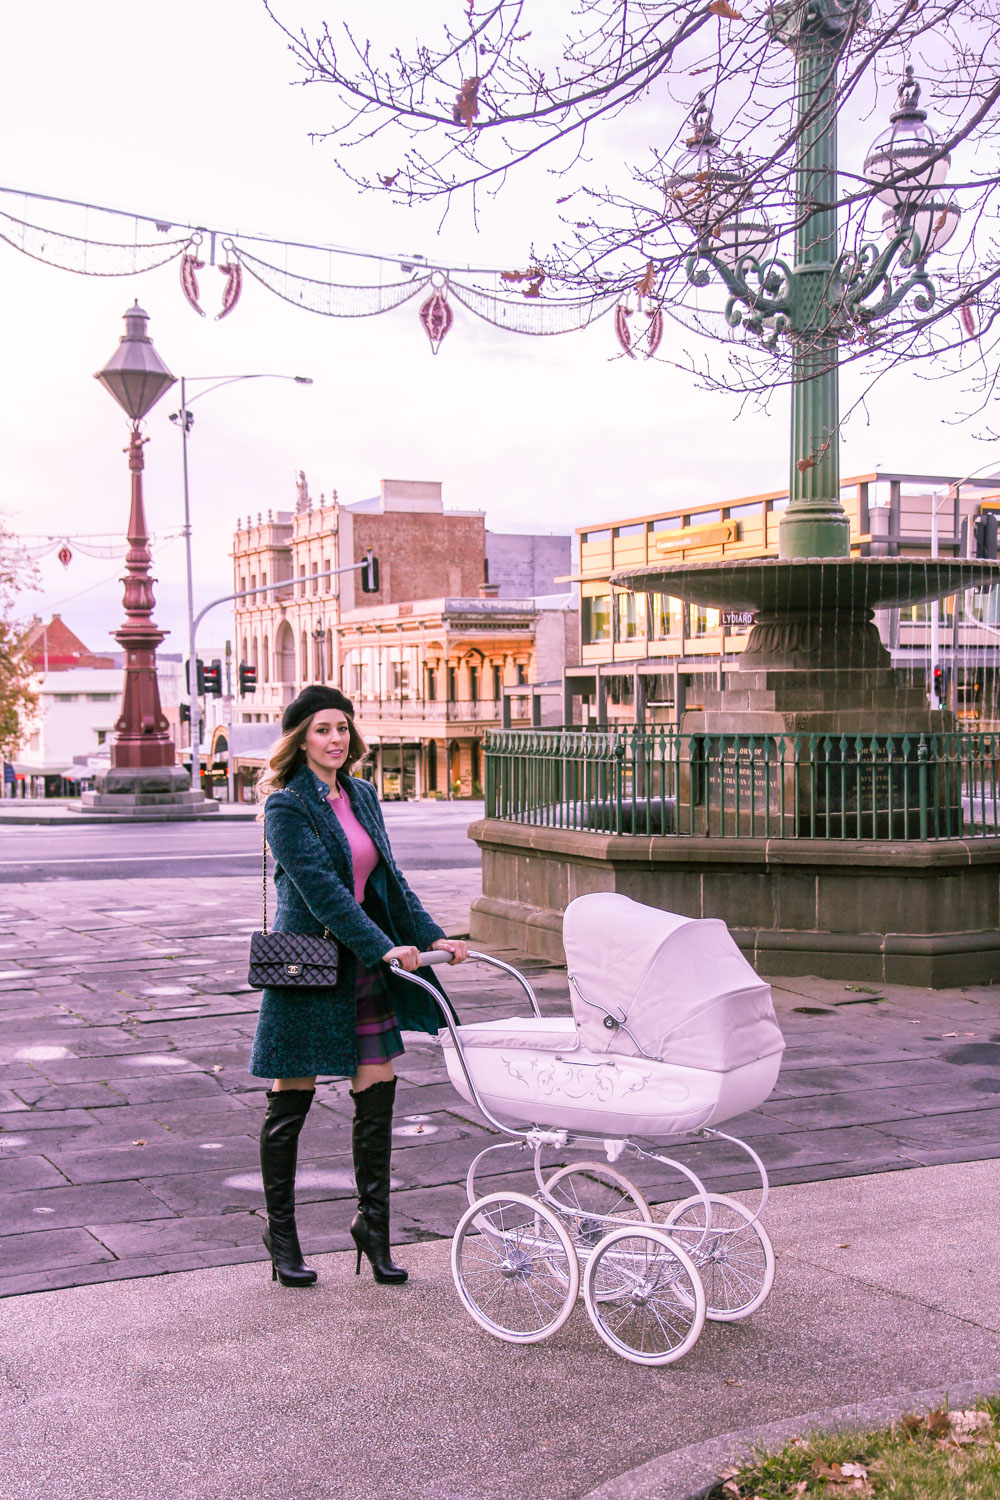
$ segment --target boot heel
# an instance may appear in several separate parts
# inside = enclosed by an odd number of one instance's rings
[[[272,1282],[276,1282],[277,1278],[277,1268],[272,1261]]]
[[[362,1252],[360,1246],[357,1250],[356,1261],[356,1268],[355,1272],[356,1276],[360,1275]]]

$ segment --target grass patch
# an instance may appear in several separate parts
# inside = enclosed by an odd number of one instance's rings
[[[980,1399],[973,1408],[953,1411],[941,1408],[926,1413],[905,1415],[888,1427],[866,1430],[849,1430],[794,1439],[776,1453],[757,1452],[751,1460],[725,1470],[709,1494],[711,1500],[846,1500],[850,1497],[891,1497],[895,1500],[1000,1500],[1000,1396]]]

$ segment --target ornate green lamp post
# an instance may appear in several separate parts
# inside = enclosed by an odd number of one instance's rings
[[[890,237],[882,249],[869,243],[859,251],[841,249],[838,221],[837,58],[845,33],[864,24],[868,0],[785,0],[771,8],[769,29],[795,55],[798,140],[794,194],[795,240],[793,264],[768,251],[769,233],[765,216],[751,205],[741,158],[726,159],[702,98],[692,114],[692,134],[665,188],[673,216],[696,235],[697,245],[687,264],[693,286],[708,286],[713,270],[730,292],[725,315],[731,327],[743,326],[773,347],[781,336],[790,343],[792,355],[791,436],[789,506],[779,528],[779,556],[784,559],[849,557],[849,523],[840,501],[839,438],[839,358],[841,342],[856,338],[913,293],[917,311],[929,311],[937,295],[924,261],[954,233],[960,210],[940,191],[949,166],[917,105],[920,90],[908,66],[889,129],[875,143],[865,163],[864,176],[887,207],[882,222]]]

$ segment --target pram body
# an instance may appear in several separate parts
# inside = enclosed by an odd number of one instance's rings
[[[769,993],[720,920],[691,919],[642,905],[618,894],[598,893],[577,898],[566,910],[563,929],[571,1003],[570,1016],[543,1018],[528,980],[512,966],[482,953],[469,955],[512,974],[528,996],[533,1015],[456,1026],[449,1014],[439,1036],[451,1082],[505,1139],[484,1149],[469,1168],[467,1187],[470,1206],[455,1232],[451,1265],[461,1299],[477,1322],[497,1337],[528,1343],[557,1331],[570,1313],[580,1289],[596,1329],[614,1351],[639,1364],[666,1364],[688,1352],[707,1317],[733,1322],[758,1308],[770,1292],[774,1255],[759,1220],[768,1192],[766,1171],[755,1151],[717,1127],[765,1101],[774,1086],[784,1046]],[[755,1212],[738,1200],[707,1192],[691,1168],[662,1152],[665,1145],[684,1135],[735,1142],[759,1171],[761,1196]],[[657,1222],[642,1192],[615,1164],[626,1153],[676,1169],[695,1189]],[[476,1175],[488,1157],[510,1150],[532,1150],[536,1194],[480,1192]],[[545,1152],[583,1150],[589,1158],[554,1169],[544,1167]],[[418,975],[403,976],[435,993]],[[423,956],[440,963],[447,954]]]

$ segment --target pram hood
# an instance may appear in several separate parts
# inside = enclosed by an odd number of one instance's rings
[[[774,1012],[770,990],[745,959],[721,919],[693,919],[642,905],[618,893],[596,893],[572,900],[564,913],[563,936],[579,1043],[591,1052],[649,1056],[681,1065],[724,1073],[784,1048]],[[613,1028],[606,1024],[607,1015],[619,1024]]]

